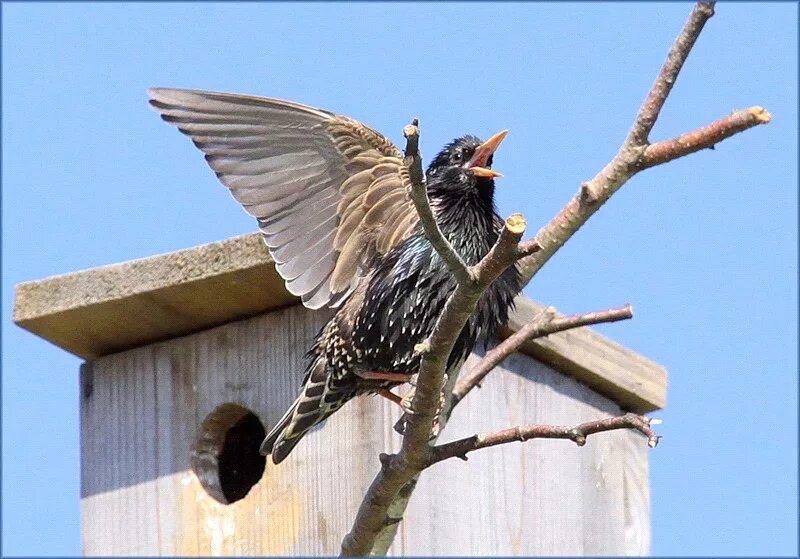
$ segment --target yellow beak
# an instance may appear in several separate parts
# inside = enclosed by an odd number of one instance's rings
[[[489,178],[502,177],[502,174],[485,167],[490,157],[497,149],[508,133],[508,129],[499,132],[477,147],[473,156],[465,166],[466,168],[471,170],[476,176]]]

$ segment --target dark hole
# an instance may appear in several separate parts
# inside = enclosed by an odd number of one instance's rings
[[[251,412],[249,412],[228,430],[219,458],[219,475],[221,487],[226,500],[230,503],[238,500],[244,497],[253,485],[259,481],[265,468],[266,457],[260,454],[259,447],[266,435],[265,430],[258,418]]]
[[[260,479],[263,474],[267,458],[259,454],[259,447],[265,436],[265,429],[256,415],[249,410],[237,404],[226,403],[219,406],[205,418],[200,427],[200,432],[193,446],[191,460],[192,468],[205,490],[218,501],[225,504],[230,504],[245,497],[249,491]]]

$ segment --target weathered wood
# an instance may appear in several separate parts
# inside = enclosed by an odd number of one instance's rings
[[[172,338],[296,303],[300,300],[287,292],[259,235],[251,234],[175,252],[19,284],[16,288],[14,322],[73,354],[90,359],[158,341]]]
[[[298,303],[299,299],[288,293],[258,235],[252,234],[177,252],[17,285],[14,319],[17,324],[75,354],[89,359],[211,328],[218,325]],[[632,411],[643,413],[665,406],[666,372],[662,367],[585,327],[526,343],[521,350],[592,387]],[[513,331],[532,318],[541,305],[521,295],[509,325]]]
[[[519,350],[524,353],[553,366],[560,371],[570,375],[598,392],[609,396],[627,410],[642,413],[665,407],[667,375],[665,369],[646,358],[627,349],[610,339],[584,327],[526,342]],[[515,312],[510,316],[507,335],[517,330],[536,316],[545,307],[541,303],[520,297]]]
[[[233,402],[252,410],[268,428],[275,423],[293,398],[302,375],[302,354],[325,316],[297,306],[101,358],[82,368],[81,412],[83,548],[88,555],[324,555],[336,554],[365,490],[378,467],[377,453],[398,448],[399,436],[391,429],[401,410],[381,398],[363,398],[351,403],[306,437],[285,462],[277,467],[268,462],[261,480],[244,499],[225,506],[206,493],[190,469],[191,448],[203,419],[222,403]],[[614,432],[593,436],[582,449],[567,441],[533,441],[474,453],[468,462],[439,464],[423,475],[391,553],[409,555],[532,555],[623,554],[646,550],[648,513],[639,482],[646,477],[625,477],[628,467],[646,471],[646,452],[625,448],[628,442],[646,451],[646,441],[632,433]],[[620,412],[619,406],[585,386],[524,355],[515,355],[458,407],[442,440],[519,423],[541,422],[570,424]]]
[[[402,548],[395,544],[392,552],[413,555],[442,555],[466,553],[475,555],[625,555],[623,471],[625,457],[619,452],[625,432],[613,432],[589,438],[585,447],[580,448],[568,441],[539,440],[517,445],[506,445],[471,454],[467,463],[448,462],[437,465],[421,479],[408,510]],[[442,441],[525,423],[549,423],[571,425],[621,412],[618,406],[582,385],[523,355],[515,355],[502,367],[494,372],[484,387],[456,409]],[[418,525],[412,519],[439,519]],[[646,449],[646,442],[640,435],[638,443]]]
[[[649,482],[648,449],[641,444],[641,438],[638,433],[628,432],[623,439],[623,450],[625,457],[623,477],[624,491],[626,549],[625,554],[635,556],[646,555],[650,553],[651,536],[650,521],[650,503]]]

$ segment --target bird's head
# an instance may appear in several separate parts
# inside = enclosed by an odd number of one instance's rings
[[[439,195],[476,193],[478,197],[492,199],[494,187],[494,178],[503,176],[491,169],[494,153],[509,131],[505,130],[496,134],[484,142],[474,136],[468,135],[455,139],[443,148],[432,161],[426,173],[429,192],[434,196]]]

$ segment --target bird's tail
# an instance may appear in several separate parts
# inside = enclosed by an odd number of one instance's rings
[[[277,464],[283,461],[304,435],[313,427],[324,420],[340,408],[343,404],[354,396],[354,391],[337,389],[328,384],[328,371],[325,359],[321,357],[315,361],[298,397],[262,442],[260,449],[262,456],[271,454],[273,463]]]

